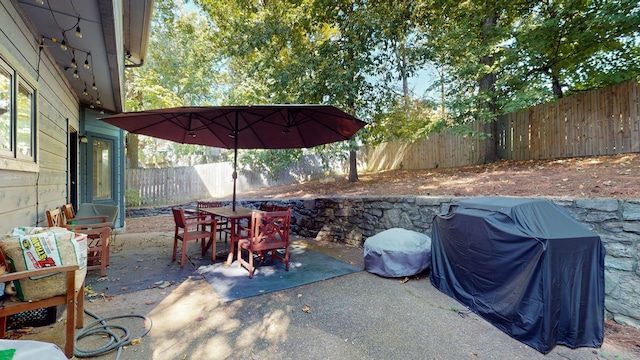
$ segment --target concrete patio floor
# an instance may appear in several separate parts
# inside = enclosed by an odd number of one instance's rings
[[[398,359],[632,359],[639,355],[606,343],[600,348],[569,349],[558,345],[546,356],[510,337],[474,314],[455,311],[464,309],[458,302],[435,289],[425,274],[407,279],[385,278],[363,271],[290,289],[225,303],[220,298],[206,281],[197,277],[163,288],[157,287],[114,296],[87,298],[86,309],[103,317],[128,314],[147,315],[153,322],[149,333],[136,344],[127,346],[122,352],[120,359]],[[118,234],[112,256],[121,256],[138,245],[157,249],[154,256],[170,259],[173,233]],[[318,243],[312,240],[299,240],[302,244],[363,268],[362,249],[335,244]],[[21,338],[53,342],[63,347],[63,320],[53,325],[39,328]],[[143,323],[139,318],[122,322],[134,335],[143,332]],[[97,348],[104,339],[93,339],[81,342],[84,349]],[[115,359],[114,352],[93,359]],[[189,254],[197,254],[196,244],[191,244]],[[85,324],[94,320],[85,314]]]

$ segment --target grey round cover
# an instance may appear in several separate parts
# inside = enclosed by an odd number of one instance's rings
[[[364,244],[364,256],[365,270],[372,273],[387,277],[398,277],[414,275],[424,270],[430,266],[431,260],[431,238],[424,234],[409,230],[400,228],[393,228],[379,233],[367,239]]]

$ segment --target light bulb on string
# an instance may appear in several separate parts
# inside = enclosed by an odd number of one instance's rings
[[[95,91],[99,90],[98,89],[95,81],[95,76],[93,79],[92,89]]]
[[[101,101],[100,101],[99,97],[97,98],[95,103],[98,105],[101,105]]]
[[[44,0],[36,0],[36,3],[40,5],[44,5]]]
[[[73,77],[77,79],[78,77],[79,79],[79,74],[77,70],[78,69],[74,70]]]
[[[60,44],[60,47],[62,51],[67,51],[67,47],[66,42],[63,37],[63,39]]]
[[[77,69],[77,64],[75,56],[75,51],[72,51],[72,59],[70,67],[75,69],[76,67]]]
[[[86,84],[86,81],[84,84],[83,94],[84,96],[88,96],[89,95],[88,92]]]
[[[83,35],[79,26],[76,27],[76,31],[75,33],[76,37],[81,38],[83,37]]]
[[[84,68],[88,70],[90,69],[90,66],[88,60],[89,59],[85,60],[84,64]]]

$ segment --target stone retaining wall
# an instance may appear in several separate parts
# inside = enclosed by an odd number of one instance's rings
[[[292,232],[300,236],[361,247],[366,238],[390,228],[399,227],[431,235],[433,218],[438,213],[448,211],[450,206],[465,198],[442,197],[337,197],[335,198],[270,200],[265,202],[292,207]],[[607,317],[613,318],[616,322],[640,328],[640,199],[562,199],[548,198],[563,207],[577,220],[581,222],[600,236],[606,249],[605,264],[605,305]],[[162,214],[171,215],[170,206],[140,209],[127,209],[127,217],[153,216]],[[257,208],[259,204],[266,201],[239,201],[238,206]],[[181,205],[196,208],[196,203]]]

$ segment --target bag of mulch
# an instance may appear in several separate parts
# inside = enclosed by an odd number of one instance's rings
[[[87,235],[75,233],[63,228],[41,228],[21,227],[15,229],[0,240],[0,249],[12,271],[20,271],[67,265],[76,265],[80,266],[75,275],[76,291],[80,289],[86,275],[87,255]],[[14,282],[19,298],[24,301],[34,301],[48,298],[66,293],[66,274],[62,273],[52,274],[24,279]]]

